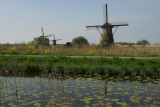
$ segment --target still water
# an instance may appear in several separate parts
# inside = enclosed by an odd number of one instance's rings
[[[0,106],[6,106],[10,107],[14,106],[31,107],[29,106],[42,107],[42,106],[49,107],[54,107],[52,106],[61,107],[91,107],[89,106],[96,107],[121,107],[140,106],[145,107],[147,106],[160,107],[160,79],[152,79],[149,77],[143,79],[140,77],[135,77],[133,80],[129,77],[92,77],[76,77],[54,78],[44,78],[36,77],[32,78],[26,77],[0,77]]]

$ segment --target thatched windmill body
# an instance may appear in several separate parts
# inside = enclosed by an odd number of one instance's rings
[[[108,12],[107,3],[106,6],[106,16],[105,20],[106,18],[105,24],[101,25],[91,26],[86,26],[87,29],[94,28],[96,28],[100,34],[101,36],[100,44],[104,44],[108,46],[112,45],[113,43],[114,45],[114,40],[113,36],[117,30],[119,26],[128,26],[128,23],[126,22],[119,22],[109,23],[108,20]],[[116,28],[115,32],[114,33],[112,32],[112,28]],[[100,27],[102,30],[102,34],[99,30]]]
[[[56,42],[62,39],[57,39],[56,41],[54,33],[53,35],[53,40],[50,40],[53,42],[53,46],[56,46]]]

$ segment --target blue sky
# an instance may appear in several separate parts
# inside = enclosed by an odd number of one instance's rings
[[[54,33],[57,39],[63,39],[57,43],[65,43],[70,41],[74,38],[78,36],[83,36],[87,38],[90,43],[99,43],[100,39],[100,35],[97,30],[86,30],[85,26],[90,25],[101,25],[104,23],[103,4],[108,3],[109,22],[118,22],[129,21],[129,27],[120,27],[114,36],[115,42],[136,42],[139,40],[146,39],[150,41],[151,43],[155,43],[160,42],[160,0],[0,0],[0,43],[16,43],[27,42],[31,41],[35,37],[41,36],[41,27],[43,26],[45,34],[50,34]]]

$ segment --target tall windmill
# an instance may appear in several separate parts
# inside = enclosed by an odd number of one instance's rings
[[[101,36],[100,44],[101,43],[106,44],[108,46],[112,45],[113,43],[114,45],[114,40],[113,36],[117,30],[119,26],[128,26],[128,23],[124,22],[120,22],[110,23],[108,21],[108,14],[107,3],[106,5],[106,16],[105,20],[106,20],[104,24],[102,25],[90,26],[86,26],[86,29],[92,28],[96,28],[100,34]],[[115,32],[113,34],[112,29],[112,28],[116,28]],[[99,31],[99,28],[102,28],[102,32]]]
[[[42,26],[41,28],[42,34],[40,37],[49,37],[53,35],[44,35],[44,31]]]
[[[62,39],[57,39],[56,41],[54,33],[53,35],[53,40],[50,40],[53,42],[53,46],[56,46],[56,42]]]

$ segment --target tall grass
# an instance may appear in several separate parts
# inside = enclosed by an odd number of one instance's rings
[[[14,70],[11,68],[15,67],[14,68],[18,74],[22,73],[27,75],[32,74],[32,73],[37,75],[38,74],[44,75],[49,73],[59,75],[65,75],[63,76],[70,75],[113,75],[118,76],[118,75],[122,76],[127,75],[138,76],[136,75],[145,76],[159,76],[160,74],[160,60],[150,60],[130,59],[118,59],[120,58],[107,59],[99,58],[95,59],[81,58],[77,58],[57,57],[50,56],[48,57],[35,57],[19,56],[15,56],[12,58],[10,58],[14,56],[2,56],[0,58],[0,68],[1,74],[5,74],[6,71],[13,75]],[[14,62],[15,63],[11,63],[9,62]]]
[[[141,46],[137,45],[129,46],[116,45],[108,48],[103,48],[96,45],[83,46],[79,47],[74,46],[72,47],[66,47],[63,45],[57,45],[55,48],[54,46],[48,47],[36,47],[32,49],[29,49],[30,46],[29,46],[25,44],[17,44],[13,45],[0,45],[0,53],[3,54],[15,53],[20,54],[44,54],[65,55],[104,55],[111,56],[115,55],[132,56],[160,56],[160,45],[153,45]],[[13,48],[14,47],[17,49],[13,50]]]

